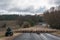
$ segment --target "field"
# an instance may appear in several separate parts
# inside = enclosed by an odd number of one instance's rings
[[[14,34],[14,35],[13,37],[9,37],[8,40],[9,38],[13,39],[11,38],[15,37],[15,36],[16,34],[16,36],[20,34],[19,30],[20,31],[23,30],[34,31],[38,30],[39,31],[52,31],[53,29],[52,29],[46,28],[40,25],[35,25],[34,27],[26,28],[21,28],[18,26],[16,21],[0,21],[0,39],[6,40],[4,39],[7,38],[3,35],[5,35],[5,32],[7,27],[9,27],[13,28]],[[55,31],[57,32],[50,33],[57,36],[60,36],[60,30],[58,30],[54,29],[54,30]],[[6,28],[4,28],[2,28],[3,24],[6,24]]]

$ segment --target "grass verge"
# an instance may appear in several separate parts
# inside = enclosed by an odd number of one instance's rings
[[[0,38],[5,37],[4,35],[0,35]]]
[[[60,30],[59,30],[56,32],[52,33],[53,35],[58,36],[60,37]]]

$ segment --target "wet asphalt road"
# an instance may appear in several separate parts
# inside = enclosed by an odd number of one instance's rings
[[[20,35],[13,40],[60,40],[60,37],[55,36],[47,33],[35,34],[37,33],[22,33],[24,34]]]

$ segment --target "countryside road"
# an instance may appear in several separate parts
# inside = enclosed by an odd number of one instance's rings
[[[24,34],[20,35],[13,40],[60,40],[60,37],[55,36],[47,33],[35,34],[37,33],[22,33]]]

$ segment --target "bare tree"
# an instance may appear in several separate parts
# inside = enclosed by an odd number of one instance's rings
[[[55,28],[60,29],[60,10],[55,10],[53,11],[48,12],[50,11],[48,11],[44,12],[44,18],[47,23],[53,28]]]

